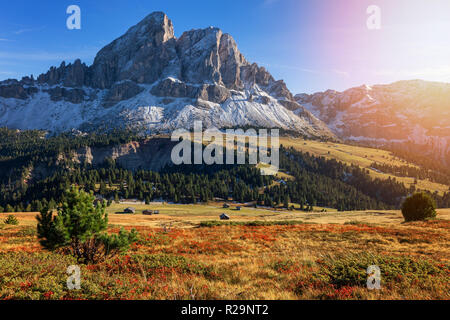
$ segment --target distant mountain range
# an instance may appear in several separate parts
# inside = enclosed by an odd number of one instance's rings
[[[394,146],[398,148],[408,148],[412,151],[421,153],[443,161],[445,163],[450,163],[450,84],[417,80],[401,81],[387,85],[363,86],[354,88],[341,92],[330,90],[313,94],[299,94],[295,96],[295,100],[327,124],[330,129],[340,138],[347,141],[359,142],[366,145],[381,146]]]
[[[54,67],[37,78],[26,77],[21,80],[7,80],[0,83],[0,126],[21,129],[43,129],[55,132],[77,129],[88,131],[103,128],[133,127],[149,132],[168,132],[177,128],[192,128],[195,120],[202,120],[205,126],[228,127],[244,126],[275,127],[296,131],[308,137],[334,137],[326,125],[297,103],[282,80],[277,81],[262,67],[248,62],[239,51],[233,38],[216,27],[184,32],[180,38],[175,37],[172,23],[164,13],[156,12],[149,15],[119,38],[100,50],[91,66],[87,66],[79,60],[67,65],[63,62],[58,68]]]

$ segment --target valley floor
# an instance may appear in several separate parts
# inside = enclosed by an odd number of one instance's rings
[[[404,223],[399,211],[336,212],[310,213],[305,212],[247,208],[236,209],[236,204],[224,210],[218,202],[207,205],[151,205],[150,209],[160,211],[160,215],[144,216],[141,211],[150,207],[143,205],[115,204],[109,208],[110,232],[117,232],[122,225],[127,229],[136,228],[141,236],[128,253],[95,265],[81,265],[81,290],[68,290],[66,286],[66,267],[77,263],[73,258],[54,252],[45,252],[37,242],[35,213],[15,213],[20,225],[15,226],[0,224],[0,299],[450,299],[450,209],[438,210],[438,219],[425,222]],[[371,264],[381,268],[381,290],[369,290],[366,285],[367,279],[366,269]],[[137,213],[133,215],[114,214],[129,206],[135,206]],[[232,220],[222,223],[217,216],[226,212]],[[2,221],[6,214],[0,214]]]

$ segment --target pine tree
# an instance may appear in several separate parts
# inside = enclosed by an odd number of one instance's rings
[[[96,206],[93,204],[95,197],[91,194],[79,190],[73,187],[66,195],[66,200],[58,210],[58,214],[54,216],[47,206],[37,217],[38,222],[37,231],[41,245],[50,250],[65,247],[70,248],[70,252],[81,262],[86,263],[95,262],[102,258],[128,248],[131,242],[136,240],[137,234],[135,230],[128,232],[123,230],[117,235],[109,235],[106,231],[108,223],[108,217],[105,211],[106,201]]]
[[[99,194],[104,196],[105,195],[107,194],[107,189],[106,185],[104,181],[101,181],[100,185]]]
[[[289,194],[285,195],[283,204],[285,208],[288,208],[289,207],[290,199],[289,195],[287,195]]]
[[[192,191],[191,194],[191,200],[193,204],[196,204],[197,203],[196,198],[194,191]]]
[[[48,206],[50,209],[55,209],[57,206],[55,200],[53,198],[49,201]]]

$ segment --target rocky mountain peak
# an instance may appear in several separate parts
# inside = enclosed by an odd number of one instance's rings
[[[85,86],[100,89],[112,89],[119,82],[130,81],[136,84],[152,84],[170,78],[176,79],[189,85],[203,86],[207,85],[220,86],[230,90],[250,90],[256,85],[278,99],[291,102],[291,109],[296,107],[296,102],[283,81],[275,81],[266,69],[255,64],[250,64],[239,50],[237,45],[232,36],[215,27],[185,31],[179,39],[175,37],[172,21],[162,12],[154,12],[145,17],[141,22],[131,28],[123,35],[100,50],[96,56],[93,64],[89,67],[77,60],[72,64],[67,65],[63,62],[58,68],[53,67],[46,73],[39,76],[37,80],[39,84],[59,85],[73,88]]]
[[[131,80],[140,83],[153,83],[160,77],[164,69],[168,64],[176,55],[174,44],[175,39],[172,22],[163,12],[156,12],[149,15],[136,25],[132,27],[123,35],[102,49],[97,55],[92,66],[92,78],[90,84],[94,87],[103,89],[111,87],[115,82],[125,80]]]
[[[145,18],[136,25],[128,29],[128,30],[125,34],[114,41],[109,45],[99,52],[98,56],[107,48],[111,48],[117,51],[120,51],[133,48],[138,48],[147,45],[159,46],[171,39],[175,38],[173,24],[171,20],[162,12],[154,12],[145,17]]]
[[[190,127],[197,120],[202,120],[206,126],[213,125],[217,127],[246,126],[277,127],[299,131],[307,135],[332,137],[330,131],[310,113],[298,104],[282,80],[276,81],[266,69],[246,60],[232,36],[215,27],[186,31],[177,39],[174,34],[173,22],[162,12],[154,12],[132,27],[124,34],[100,50],[96,56],[92,65],[88,67],[79,60],[67,65],[63,62],[59,67],[53,67],[46,73],[39,76],[37,82],[30,78],[19,81],[0,82],[0,123],[19,128],[50,128],[54,131],[62,131],[73,128],[87,130],[100,124],[107,126],[138,126],[147,129],[170,130],[181,126]],[[9,117],[11,106],[19,113],[27,113],[26,109],[41,109],[42,104],[46,106],[47,113],[40,112],[37,119],[30,110],[30,117]]]

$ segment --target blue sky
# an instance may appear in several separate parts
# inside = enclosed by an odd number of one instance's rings
[[[70,62],[78,58],[90,65],[97,51],[116,38],[153,11],[164,11],[174,23],[176,37],[186,30],[215,26],[232,35],[238,43],[239,48],[249,61],[265,66],[275,78],[284,80],[293,93],[322,91],[328,89],[342,90],[364,84],[387,83],[404,79],[422,79],[450,82],[450,45],[448,40],[450,31],[450,1],[446,0],[234,0],[221,1],[213,0],[193,0],[189,1],[161,0],[78,0],[45,0],[35,1],[16,0],[0,2],[0,80],[32,74],[36,76],[63,61]],[[66,26],[66,8],[73,3],[81,7],[82,30],[68,30]],[[381,9],[382,30],[368,30],[366,23],[368,16],[366,10],[369,4],[377,4]]]

